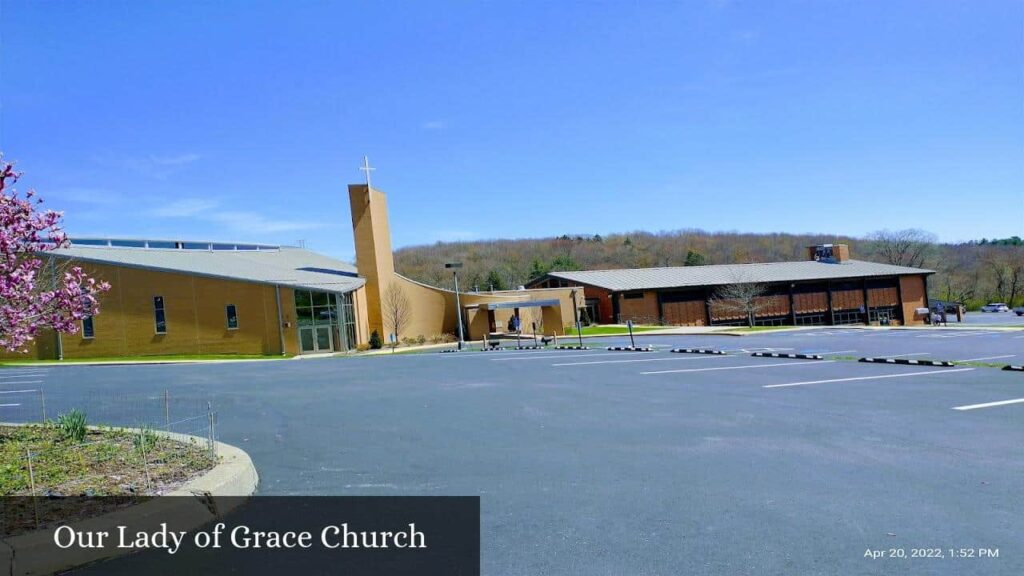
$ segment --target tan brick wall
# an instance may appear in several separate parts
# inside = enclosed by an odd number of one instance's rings
[[[457,335],[455,292],[419,283],[395,274],[393,278],[402,288],[411,304],[411,319],[404,335],[414,337],[422,335],[428,338],[432,335],[444,333]],[[560,304],[556,310],[545,310],[540,317],[543,334],[565,334],[565,327],[573,325],[571,288],[514,291],[460,293],[460,303],[464,308],[484,303],[499,303],[521,301],[557,299]],[[467,314],[469,333],[464,336],[468,339],[481,339],[488,327],[487,313],[470,310]],[[496,329],[504,330],[513,309],[495,310]],[[523,330],[528,330],[536,319],[531,309],[523,307],[520,312]],[[579,306],[585,305],[581,291],[577,290],[577,302]]]
[[[100,313],[93,318],[95,338],[84,338],[82,332],[61,336],[64,358],[196,354],[280,354],[280,340],[277,327],[277,310],[273,286],[166,272],[97,264],[82,264],[88,273],[111,284],[111,289],[100,297]],[[56,358],[52,330],[41,335],[28,357]],[[167,334],[156,334],[153,296],[163,296],[167,326]],[[226,308],[227,304],[235,304],[238,318],[238,330],[227,330]],[[293,301],[290,291],[282,290],[282,300],[286,310]],[[19,357],[5,353],[4,357]]]
[[[365,185],[349,185],[350,206],[358,272],[366,281],[363,296],[365,300],[367,326],[369,331],[377,330],[382,336],[388,332],[381,311],[381,304],[384,292],[394,276],[394,265],[389,226],[386,195],[381,191],[369,188]]]

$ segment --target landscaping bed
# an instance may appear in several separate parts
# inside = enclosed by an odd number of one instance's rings
[[[77,438],[59,425],[49,424],[21,426],[0,425],[0,496],[140,496],[164,494],[215,466],[218,461],[203,442],[180,442],[151,431],[133,431],[117,429],[89,428]],[[28,452],[32,454],[30,474]]]

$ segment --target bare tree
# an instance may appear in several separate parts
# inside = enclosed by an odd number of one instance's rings
[[[955,265],[942,266],[939,277],[942,297],[945,301],[966,304],[970,299],[974,298],[977,290],[978,280],[978,274],[976,271],[972,273],[964,273]]]
[[[733,284],[725,285],[718,288],[710,300],[712,311],[733,314],[743,314],[746,318],[748,325],[753,327],[756,315],[770,306],[770,301],[765,296],[767,292],[767,285],[756,282],[738,282]]]
[[[390,327],[392,332],[395,336],[395,342],[399,341],[400,335],[404,329],[408,327],[412,317],[412,307],[410,302],[401,285],[396,281],[392,281],[384,292],[382,304],[382,311],[386,325]]]
[[[937,239],[934,234],[920,229],[905,229],[896,231],[886,230],[876,231],[868,236],[874,252],[883,258],[890,264],[902,266],[922,267],[933,249]]]

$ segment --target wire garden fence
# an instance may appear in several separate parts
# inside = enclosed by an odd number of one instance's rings
[[[9,428],[8,434],[20,435],[32,449],[26,449],[19,471],[0,480],[0,494],[22,494],[36,496],[92,495],[115,492],[125,494],[149,495],[160,494],[183,479],[182,471],[208,467],[216,461],[217,413],[210,402],[189,398],[175,398],[168,389],[157,395],[122,392],[65,395],[39,385],[21,385],[8,381],[0,390],[0,422],[15,424],[47,424],[44,428]],[[65,431],[77,413],[81,426],[100,424],[77,437],[64,434],[60,442],[52,441],[59,431]],[[168,434],[178,442],[166,442]]]

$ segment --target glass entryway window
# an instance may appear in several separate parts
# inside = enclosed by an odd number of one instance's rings
[[[353,293],[349,292],[338,296],[341,308],[341,318],[346,338],[345,342],[349,349],[355,348],[356,344],[356,331],[354,310]]]
[[[351,293],[337,295],[333,293],[303,290],[295,290],[296,322],[298,326],[300,349],[305,353],[344,350],[354,342],[354,318],[352,314]],[[351,338],[345,339],[351,331]]]

